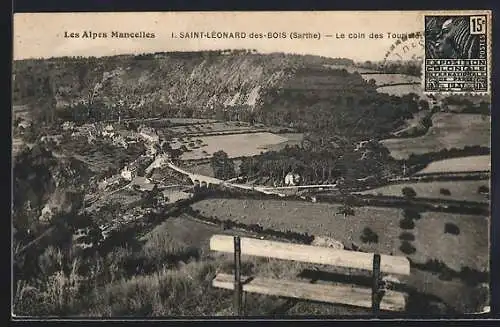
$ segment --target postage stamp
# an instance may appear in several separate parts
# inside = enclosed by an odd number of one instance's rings
[[[12,78],[12,233],[11,317],[18,320],[65,318],[188,318],[229,316],[312,317],[390,315],[409,318],[426,314],[484,314],[490,312],[490,280],[500,275],[490,271],[491,173],[491,12],[471,11],[152,12],[60,13],[15,13],[14,18]]]
[[[441,93],[488,93],[491,73],[490,68],[491,55],[490,50],[490,17],[485,14],[473,14],[471,15],[425,15],[425,53],[423,86],[424,92]]]

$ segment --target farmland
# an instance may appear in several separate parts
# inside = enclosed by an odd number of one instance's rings
[[[433,125],[424,136],[411,138],[397,138],[384,140],[383,143],[389,150],[394,158],[399,159],[405,159],[411,154],[421,154],[444,149],[459,148],[476,145],[490,147],[490,121],[487,116],[472,114],[462,114],[438,113],[432,116]]]
[[[353,66],[343,65],[339,65],[325,64],[324,67],[337,70],[338,69],[344,69],[348,71],[350,73],[354,73],[356,72],[361,74],[366,73],[379,73],[377,72],[379,71],[370,69]]]
[[[417,173],[418,174],[448,173],[457,172],[488,171],[492,170],[491,169],[491,155],[484,155],[482,156],[473,156],[457,158],[435,161],[431,163],[425,168]]]
[[[420,98],[426,99],[426,96],[423,94],[421,85],[419,84],[412,84],[408,85],[394,85],[382,86],[377,88],[377,91],[381,93],[385,93],[390,95],[401,96],[406,94],[413,93],[417,94]]]
[[[341,215],[336,214],[339,206],[334,204],[271,200],[212,199],[201,201],[193,205],[194,210],[198,209],[205,216],[215,216],[221,219],[229,219],[242,222],[246,224],[259,224],[265,228],[280,230],[292,230],[318,236],[323,235],[332,237],[347,244],[352,242],[361,243],[360,238],[363,228],[369,227],[379,235],[379,243],[362,247],[367,251],[379,251],[386,254],[405,255],[398,250],[399,244],[398,236],[402,231],[399,225],[399,221],[403,216],[403,209],[372,207],[355,207],[355,216],[345,218]],[[416,224],[416,229],[412,231],[416,236],[418,244],[416,253],[410,256],[413,261],[424,262],[431,259],[441,260],[454,269],[460,269],[462,265],[481,270],[488,268],[488,239],[484,236],[488,234],[488,225],[486,217],[476,216],[426,212]],[[452,222],[460,227],[460,235],[451,237],[444,235],[444,225],[448,222]],[[483,252],[484,256],[476,255]]]
[[[168,129],[177,135],[195,135],[218,134],[229,134],[251,132],[260,132],[268,130],[262,127],[258,127],[252,126],[248,124],[236,122],[210,122],[212,123],[196,124],[189,125],[183,126],[177,126]]]
[[[367,81],[371,80],[371,79],[375,80],[375,84],[378,86],[390,85],[399,84],[415,84],[419,85],[420,81],[421,81],[420,77],[401,74],[362,74],[361,72],[361,76]]]
[[[481,186],[485,186],[489,187],[489,181],[485,180],[475,180],[473,181],[439,181],[429,182],[409,183],[393,184],[361,192],[361,194],[366,194],[390,196],[402,196],[402,189],[406,187],[410,187],[414,189],[417,197],[428,198],[436,198],[446,200],[446,199],[464,201],[490,202],[484,195],[478,193],[478,188]],[[450,190],[450,195],[444,195],[441,193],[441,189]]]
[[[403,230],[399,225],[404,213],[402,209],[377,208],[373,207],[355,207],[355,216],[345,217],[336,213],[339,205],[273,200],[221,199],[207,199],[192,205],[193,209],[200,211],[201,215],[208,217],[212,216],[248,224],[258,224],[264,228],[287,231],[306,232],[310,235],[332,237],[348,246],[355,242],[364,251],[407,256],[415,263],[425,263],[432,259],[440,260],[450,268],[458,271],[466,266],[481,271],[488,270],[488,221],[486,217],[469,215],[460,215],[429,212],[422,213],[420,219],[415,222],[415,227],[411,230]],[[420,292],[436,296],[461,312],[476,310],[477,295],[471,295],[478,290],[474,287],[468,286],[456,279],[445,281],[430,272],[413,268],[410,276],[404,279],[408,286]],[[417,249],[414,254],[408,255],[401,252],[399,248],[401,244],[399,237],[404,232],[411,233],[416,238],[411,244]],[[369,227],[379,236],[378,243],[363,244],[360,238],[364,227]],[[298,264],[293,263],[280,269],[274,268],[274,276],[289,276],[300,271]],[[451,222],[460,228],[460,235],[444,234],[444,225]],[[460,297],[468,297],[471,301],[462,301]]]
[[[206,145],[182,154],[181,159],[186,160],[190,160],[210,158],[212,154],[222,149],[231,157],[251,156],[267,150],[267,147],[273,145],[282,143],[287,141],[286,138],[270,133],[252,133],[248,134],[238,134],[219,136],[213,136],[199,137]]]

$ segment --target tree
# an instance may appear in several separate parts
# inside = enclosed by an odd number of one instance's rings
[[[364,243],[378,243],[378,236],[373,230],[368,227],[365,227],[361,236],[361,241]]]
[[[416,193],[414,189],[410,187],[405,187],[402,189],[402,193],[406,198],[410,199],[415,197],[416,195]]]
[[[441,188],[440,190],[440,194],[448,196],[452,194],[451,193],[448,189],[444,188]]]
[[[399,249],[400,249],[400,251],[408,255],[412,254],[416,252],[416,248],[413,246],[407,241],[403,241]]]
[[[415,224],[413,220],[406,218],[405,218],[400,221],[400,226],[402,229],[409,230],[413,229],[415,226]]]
[[[418,102],[420,109],[421,110],[426,111],[430,109],[428,101],[427,101],[423,99]]]
[[[407,232],[404,232],[400,234],[399,239],[403,241],[413,241],[415,240],[415,236],[411,233]]]
[[[229,159],[227,153],[221,150],[214,153],[211,159],[211,165],[214,172],[214,177],[225,180],[235,177],[235,169],[233,161]]]
[[[353,216],[355,215],[355,211],[353,205],[354,199],[349,195],[345,196],[344,195],[343,204],[340,208],[339,206],[337,213],[340,214],[344,215],[345,218],[347,218],[347,216]]]
[[[460,230],[458,226],[452,223],[446,223],[445,226],[445,233],[451,234],[454,235],[458,235],[460,234]]]

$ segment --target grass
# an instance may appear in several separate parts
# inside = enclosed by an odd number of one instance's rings
[[[380,93],[385,93],[391,95],[398,96],[402,96],[406,94],[413,93],[417,94],[421,99],[427,99],[427,97],[423,94],[421,85],[419,84],[413,84],[409,85],[394,85],[378,87],[377,90]]]
[[[222,233],[219,228],[196,222],[184,215],[179,217],[171,217],[139,240],[140,247],[136,249],[128,246],[116,248],[106,256],[89,262],[69,261],[69,269],[61,269],[63,258],[58,250],[53,249],[46,251],[44,264],[46,276],[43,283],[19,284],[14,304],[17,314],[36,314],[42,316],[131,317],[208,316],[231,314],[232,292],[211,287],[211,281],[218,272],[232,273],[233,254],[210,252],[209,239],[213,234]],[[248,315],[284,314],[307,315],[366,314],[370,310],[310,302],[300,302],[255,294],[247,294],[245,308]],[[312,277],[306,273],[314,270],[311,264],[265,258],[242,256],[242,274],[265,277],[308,280]],[[473,292],[455,280],[443,282],[433,275],[416,271],[405,281],[413,286],[417,285],[420,292],[435,292],[449,303],[459,305],[456,295],[469,295]],[[441,217],[423,214],[414,233],[417,239],[429,236],[443,238],[442,231],[431,227],[443,224]],[[458,237],[464,237],[467,231],[483,232],[481,228],[472,224],[480,218],[458,217],[456,223],[463,231]],[[391,222],[381,219],[377,228],[371,227],[387,246],[387,234],[398,231]],[[284,207],[293,214],[282,221],[288,226],[296,221],[298,213],[290,207]],[[339,226],[308,224],[324,234]],[[452,258],[449,244],[440,243],[431,247],[434,251],[439,248]],[[255,212],[254,217],[262,214],[257,208],[241,201],[231,202],[234,207],[245,205]],[[465,252],[463,246],[467,239],[451,240],[460,251]],[[471,309],[477,297],[467,296],[465,311]],[[221,208],[221,212],[232,212],[225,203],[210,201]],[[418,242],[412,242],[418,253],[430,245]],[[360,218],[363,222],[363,208],[357,208],[356,216],[350,219]],[[317,266],[322,271],[338,271],[330,267]],[[87,267],[89,272],[85,274],[77,267]],[[149,263],[154,263],[153,269],[145,269]],[[357,226],[353,226],[352,235],[357,233]],[[344,235],[346,230],[341,228],[338,235]],[[392,218],[396,223],[402,214]],[[425,225],[429,219],[431,228]],[[463,224],[463,220],[468,221],[469,225]],[[431,219],[440,220],[435,224]],[[207,203],[201,202],[202,208]],[[194,249],[197,256],[192,256]],[[384,210],[378,218],[383,217]],[[239,220],[237,216],[230,219]]]
[[[236,134],[232,135],[200,137],[206,145],[192,151],[183,154],[181,158],[186,160],[210,158],[213,153],[223,149],[227,153],[229,157],[236,157],[256,155],[263,151],[266,151],[268,146],[281,143],[287,141],[287,139],[275,134],[265,132],[266,133]],[[206,150],[206,154],[202,152]]]
[[[403,159],[408,158],[411,153],[420,154],[454,148],[462,148],[476,145],[490,147],[490,119],[486,116],[475,114],[465,114],[437,113],[432,116],[433,125],[424,136],[412,138],[396,138],[383,140],[383,143],[389,150],[394,158],[399,159]]]
[[[388,185],[360,192],[362,194],[366,194],[390,196],[402,196],[402,189],[405,187],[412,187],[416,192],[416,197],[427,198],[449,199],[452,200],[466,201],[489,202],[487,198],[484,195],[478,194],[478,188],[483,185],[489,186],[489,182],[484,180],[472,181],[463,180],[465,181],[437,181],[429,182],[407,183],[396,184]],[[451,193],[451,195],[445,195],[441,194],[441,188],[448,189]]]
[[[398,250],[399,244],[398,236],[404,231],[398,225],[403,216],[403,209],[374,207],[355,207],[355,216],[345,218],[337,213],[339,205],[322,203],[311,203],[295,201],[235,199],[206,199],[192,205],[194,209],[198,209],[205,216],[215,216],[221,219],[229,219],[248,224],[258,224],[265,228],[285,231],[290,230],[302,233],[306,232],[311,235],[331,237],[342,242],[348,246],[353,242],[361,244],[361,236],[364,228],[369,226],[379,237],[379,242],[375,244],[366,244],[361,247],[367,251],[398,255],[405,255]],[[488,221],[485,217],[469,215],[461,215],[432,212],[424,212],[421,219],[417,221],[415,229],[411,231],[416,237],[417,252],[410,258],[417,262],[425,262],[431,259],[437,259],[458,270],[463,266],[468,266],[479,270],[488,269]],[[449,237],[443,233],[444,225],[448,222],[452,222],[458,225],[462,232],[459,236]]]
[[[421,82],[421,78],[420,77],[401,74],[361,74],[362,77],[367,81],[374,79],[377,86],[384,85],[388,85],[404,83],[413,83],[417,84]]]
[[[279,230],[292,230],[298,232],[305,232],[317,236],[321,235],[332,237],[348,246],[354,242],[364,251],[407,256],[415,263],[424,263],[434,259],[442,261],[451,269],[459,271],[465,266],[481,271],[489,271],[489,243],[488,238],[489,228],[488,219],[480,216],[460,215],[432,212],[421,213],[421,218],[414,221],[414,228],[410,230],[402,230],[398,224],[405,217],[402,209],[366,207],[356,207],[354,216],[346,218],[335,214],[338,205],[272,200],[207,199],[193,205],[194,209],[199,209],[203,215],[243,222],[247,224],[259,224],[263,227]],[[415,300],[415,302],[427,301],[433,298],[441,301],[461,312],[471,312],[477,309],[475,288],[456,278],[451,280],[441,280],[437,274],[414,268],[410,276],[400,279],[414,292],[426,296],[427,300]],[[260,274],[277,277],[293,277],[303,266],[286,263],[284,267],[258,266],[252,269]],[[415,248],[414,254],[406,255],[399,249],[403,241],[398,237],[405,232],[415,236],[410,245]],[[378,235],[378,243],[362,243],[363,230],[367,226]],[[458,226],[461,231],[459,235],[444,234],[444,225],[451,222]],[[276,263],[277,266],[285,263]]]
[[[425,168],[417,173],[418,174],[447,173],[450,172],[460,172],[483,171],[491,171],[491,155],[483,155],[481,156],[472,156],[456,158],[441,160],[432,162]]]
[[[213,121],[209,122],[200,124],[184,126],[177,126],[168,128],[171,132],[178,133],[199,134],[201,135],[205,133],[219,133],[242,132],[250,132],[255,131],[262,130],[262,128],[258,128],[250,125],[249,123],[241,122],[219,122]]]

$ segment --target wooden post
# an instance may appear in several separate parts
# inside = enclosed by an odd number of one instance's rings
[[[380,263],[381,259],[380,254],[374,254],[373,259],[373,265],[372,296],[372,310],[374,315],[377,315],[379,313],[380,309],[379,286],[380,288]]]
[[[234,295],[233,312],[239,316],[242,316],[242,296],[241,273],[241,255],[240,236],[234,236],[234,270],[235,268],[234,277]]]

